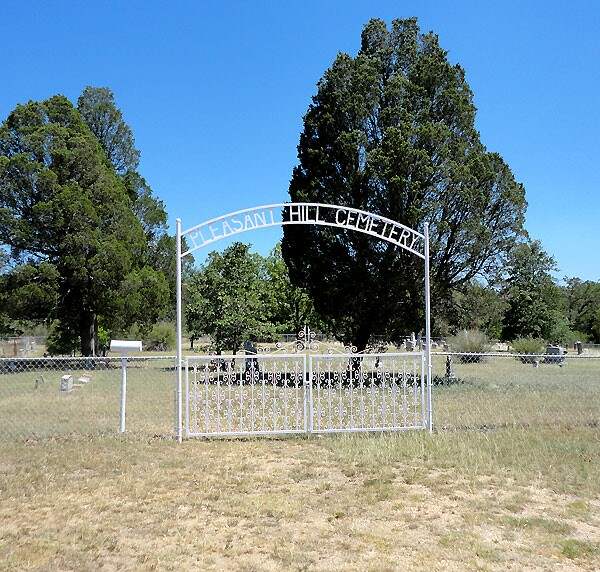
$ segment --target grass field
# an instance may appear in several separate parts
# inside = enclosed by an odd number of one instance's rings
[[[391,436],[337,437],[255,441],[189,441],[179,445],[159,439],[88,438],[1,444],[0,470],[0,569],[5,570],[362,570],[597,570],[600,565],[600,441],[597,430],[581,428],[575,430],[503,429],[491,433],[457,432],[436,434],[414,433]]]
[[[490,357],[480,363],[454,363],[455,374],[463,383],[434,388],[436,433],[414,432],[395,435],[364,435],[258,440],[173,442],[173,365],[162,360],[130,368],[128,378],[128,435],[118,437],[119,369],[94,370],[92,381],[64,397],[56,390],[60,371],[46,372],[47,381],[35,388],[36,371],[0,375],[0,570],[184,570],[557,570],[600,570],[600,360],[568,360],[564,367],[542,363],[538,369],[514,359]],[[434,357],[434,371],[444,373],[444,357]]]
[[[540,364],[537,368],[511,357],[487,356],[479,363],[462,363],[454,359],[454,373],[463,383],[451,386],[436,387],[434,391],[434,409],[435,427],[442,429],[491,429],[509,426],[583,426],[598,427],[600,423],[600,358],[567,358],[562,367],[556,364]],[[445,357],[433,355],[433,371],[442,374]]]

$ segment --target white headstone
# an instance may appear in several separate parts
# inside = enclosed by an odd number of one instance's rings
[[[60,384],[60,391],[63,392],[71,392],[73,389],[73,379],[72,375],[65,375],[61,377]]]

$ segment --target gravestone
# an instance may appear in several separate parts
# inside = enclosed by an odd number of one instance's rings
[[[46,381],[43,375],[40,375],[39,377],[35,379],[34,388],[34,389],[38,389],[40,386],[41,385],[45,385]]]
[[[446,369],[445,373],[446,381],[447,383],[451,383],[455,380],[455,376],[453,368],[453,361],[451,356],[447,356],[446,359]]]
[[[73,379],[72,375],[64,375],[61,377],[59,389],[61,393],[68,393],[72,391],[73,389]]]
[[[544,363],[550,364],[554,364],[563,365],[564,361],[564,348],[560,347],[561,346],[548,345],[546,349],[546,355],[544,359]]]

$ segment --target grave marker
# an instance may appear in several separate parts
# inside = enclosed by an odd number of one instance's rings
[[[72,375],[64,375],[61,377],[59,389],[63,393],[68,393],[72,391],[73,389],[73,379]]]

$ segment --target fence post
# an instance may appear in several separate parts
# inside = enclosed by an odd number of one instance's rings
[[[121,358],[121,389],[120,412],[120,433],[125,433],[126,429],[126,403],[127,381],[127,359],[124,355]]]
[[[425,308],[426,352],[427,384],[428,426],[429,432],[433,432],[432,394],[432,378],[431,347],[431,331],[430,288],[430,263],[429,240],[429,225],[426,221],[424,228],[425,269]]]
[[[190,428],[189,430],[190,424],[189,397],[189,363],[186,357],[185,364],[185,434],[186,438],[189,438]],[[194,366],[194,382],[197,378],[196,370],[196,366]]]

